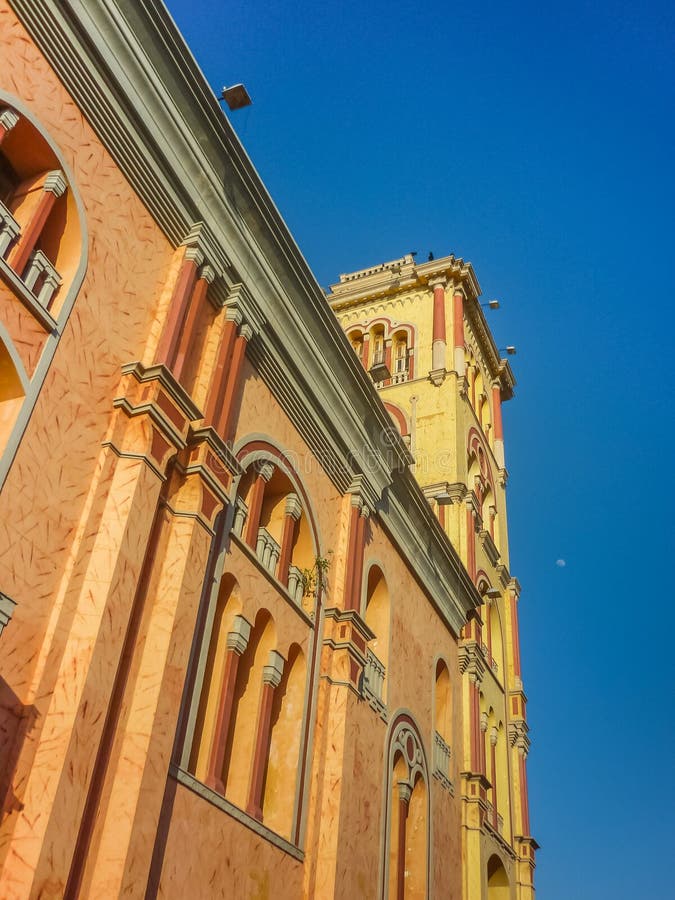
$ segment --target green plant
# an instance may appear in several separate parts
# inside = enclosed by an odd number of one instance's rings
[[[303,586],[303,597],[315,596],[326,587],[327,579],[327,575],[331,562],[332,551],[328,551],[328,555],[325,557],[317,556],[312,567],[303,569],[301,574]]]

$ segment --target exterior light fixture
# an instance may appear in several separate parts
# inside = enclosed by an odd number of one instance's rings
[[[228,87],[224,86],[221,95],[219,99],[225,101],[231,111],[237,110],[243,108],[252,104],[252,101],[244,85],[242,84],[238,84]]]
[[[496,298],[485,303],[481,303],[480,306],[484,308],[488,308],[494,310],[500,309],[500,302]]]
[[[499,352],[505,352],[509,355],[511,356],[516,355],[517,351],[516,347],[513,345],[508,345],[504,348],[499,348]]]
[[[484,593],[489,599],[494,600],[501,598],[501,592],[497,588],[491,587]]]

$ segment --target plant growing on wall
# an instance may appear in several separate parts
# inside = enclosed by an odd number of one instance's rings
[[[331,562],[332,551],[328,551],[328,555],[324,557],[319,556],[315,557],[314,563],[311,568],[302,569],[303,597],[315,596],[327,586],[327,575]]]

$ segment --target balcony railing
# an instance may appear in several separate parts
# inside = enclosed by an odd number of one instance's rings
[[[270,574],[275,575],[276,569],[280,554],[280,546],[264,527],[259,527],[256,548],[256,555],[264,567]]]
[[[442,784],[448,790],[452,790],[452,784],[450,778],[450,765],[451,749],[439,733],[435,731],[434,736],[433,759],[433,774]]]
[[[364,669],[363,686],[363,693],[370,706],[378,713],[382,713],[385,708],[383,688],[385,676],[385,666],[368,647],[366,650],[366,664]]]
[[[9,247],[18,236],[20,231],[20,227],[7,207],[0,201],[0,257],[4,258]]]
[[[32,291],[42,306],[48,309],[56,291],[61,283],[62,279],[51,262],[41,250],[36,250],[30,256],[24,278],[24,282],[27,288]]]
[[[288,592],[293,600],[298,606],[302,606],[305,585],[303,575],[301,571],[298,567],[292,565],[289,567],[288,586]]]
[[[235,501],[235,508],[233,524],[233,531],[236,536],[241,538],[243,536],[243,532],[248,513],[248,508],[245,502],[241,497],[237,497]]]
[[[29,258],[25,271],[15,273],[23,282],[26,288],[34,295],[41,306],[48,310],[56,292],[62,281],[61,277],[52,263],[41,249],[33,252]],[[20,226],[4,204],[0,201],[0,257],[4,260],[10,248],[20,234]]]
[[[504,820],[501,814],[495,814],[495,810],[493,805],[490,801],[486,801],[487,807],[486,820],[492,827],[496,829],[499,834],[503,836]]]

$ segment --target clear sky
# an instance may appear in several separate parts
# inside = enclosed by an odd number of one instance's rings
[[[169,6],[213,88],[244,81],[254,106],[230,115],[232,122],[315,274],[324,287],[346,272],[417,250],[421,259],[453,253],[473,262],[486,299],[498,297],[503,309],[488,314],[499,346],[515,343],[516,398],[505,407],[512,571],[524,586],[520,606],[524,676],[533,745],[529,760],[532,830],[541,845],[536,876],[540,900],[668,900],[675,897],[670,865],[675,843],[673,636],[675,632],[673,442],[673,349],[675,262],[675,3],[623,2],[428,4],[400,2],[262,2],[258,0],[169,0]]]

